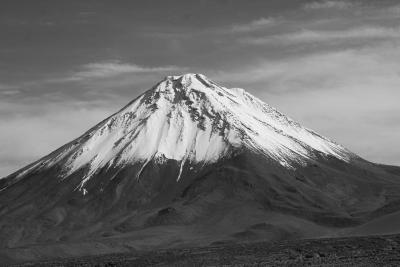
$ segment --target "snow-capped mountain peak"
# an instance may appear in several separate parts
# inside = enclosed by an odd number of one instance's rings
[[[143,169],[151,160],[161,163],[167,159],[176,160],[180,165],[180,171],[176,180],[180,179],[183,166],[188,163],[197,164],[210,164],[244,149],[252,150],[288,168],[294,168],[299,164],[307,164],[308,160],[321,155],[330,155],[348,162],[351,154],[344,148],[310,130],[308,130],[242,89],[236,88],[229,89],[219,85],[200,74],[186,74],[179,76],[169,76],[144,93],[121,110],[100,123],[80,137],[21,172],[18,176],[22,176],[27,173],[38,168],[46,168],[62,161],[65,177],[83,168],[88,167],[81,186],[97,172],[103,168],[140,163]],[[136,175],[139,179],[141,171]]]

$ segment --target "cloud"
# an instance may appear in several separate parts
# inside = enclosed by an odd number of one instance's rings
[[[336,41],[344,41],[362,39],[389,39],[391,38],[400,39],[400,27],[377,27],[379,26],[370,27],[365,26],[363,27],[353,28],[341,30],[308,30],[304,29],[296,32],[260,37],[244,38],[239,42],[256,45],[266,45],[270,44],[275,45],[290,45],[304,43],[316,43]]]
[[[11,90],[4,90],[0,91],[0,95],[7,96],[14,96],[19,94],[20,92],[19,90],[15,89]]]
[[[394,4],[396,5],[392,5],[379,9],[381,10],[376,10],[375,12],[378,18],[387,19],[393,18],[396,19],[400,18],[400,4]]]
[[[398,46],[388,43],[362,49],[348,49],[340,51],[324,51],[302,56],[291,56],[277,60],[264,59],[257,63],[244,66],[236,70],[218,72],[217,77],[225,82],[239,83],[245,81],[252,83],[257,83],[264,85],[264,89],[274,93],[280,93],[290,91],[300,91],[298,92],[328,89],[337,89],[351,84],[355,87],[360,87],[365,86],[368,88],[375,86],[381,90],[390,89],[400,93],[396,88],[400,85],[400,55],[397,54]]]
[[[5,97],[12,97],[17,95],[21,93],[20,89],[19,87],[15,85],[3,84],[0,83],[0,96]]]
[[[354,3],[350,1],[340,1],[327,0],[323,1],[318,1],[307,3],[304,5],[304,9],[309,10],[329,9],[345,9],[354,6]]]
[[[276,19],[270,17],[268,18],[263,18],[263,17],[256,20],[251,21],[250,23],[244,24],[239,24],[232,26],[231,32],[246,32],[253,31],[265,28],[265,27],[273,25],[276,23]]]
[[[107,78],[124,74],[133,73],[156,73],[168,71],[173,71],[182,70],[182,68],[175,66],[150,67],[146,67],[128,63],[124,63],[118,60],[111,61],[98,62],[86,64],[80,67],[80,70],[74,73],[69,77],[65,80],[77,81],[86,79],[99,78]]]

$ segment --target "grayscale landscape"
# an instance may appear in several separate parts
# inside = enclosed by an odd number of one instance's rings
[[[191,6],[181,1],[173,1],[168,5],[137,1],[122,3],[82,1],[69,4],[42,2],[23,5],[8,1],[0,25],[6,33],[6,42],[0,46],[0,56],[9,61],[0,77],[0,148],[1,170],[0,189],[0,265],[13,266],[288,266],[395,266],[400,264],[400,227],[399,106],[397,102],[400,65],[395,52],[400,43],[399,6],[390,1],[280,1],[246,3],[246,1],[193,1]],[[87,36],[108,40],[94,44]],[[25,34],[27,39],[20,40],[18,33]],[[171,38],[177,42],[171,46],[167,43]],[[204,16],[203,9],[210,11]]]

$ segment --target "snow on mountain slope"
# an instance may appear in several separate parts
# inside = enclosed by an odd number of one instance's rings
[[[341,146],[303,127],[242,89],[235,88],[229,89],[216,84],[201,74],[187,74],[180,76],[168,76],[154,87],[144,93],[121,110],[94,127],[79,138],[40,160],[19,173],[17,179],[21,178],[26,174],[62,162],[63,172],[61,176],[65,177],[84,167],[88,167],[87,172],[83,178],[80,187],[99,170],[104,167],[116,167],[140,162],[143,168],[152,160],[162,163],[166,159],[172,159],[180,162],[181,172],[184,162],[205,164],[212,163],[244,148],[260,153],[288,168],[295,168],[298,164],[303,165],[318,156],[332,156],[347,162],[353,154]],[[181,179],[178,173],[177,180]]]

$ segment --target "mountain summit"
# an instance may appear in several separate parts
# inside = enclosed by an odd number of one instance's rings
[[[205,245],[215,242],[237,242],[261,239],[274,240],[332,235],[358,227],[387,214],[400,210],[400,181],[398,169],[370,163],[341,146],[292,120],[242,89],[224,87],[199,74],[187,74],[179,76],[168,76],[119,111],[95,126],[81,136],[32,164],[0,180],[0,247],[10,247],[67,242],[76,246],[100,241],[109,251],[123,251],[127,246],[139,249],[186,245]],[[96,253],[94,249],[82,253]],[[108,245],[113,242],[113,250]]]
[[[203,165],[213,163],[246,149],[262,154],[269,160],[288,168],[295,168],[299,165],[305,165],[320,156],[331,156],[347,162],[353,156],[349,151],[312,131],[308,130],[242,89],[237,88],[229,89],[216,84],[202,74],[186,74],[179,76],[168,76],[154,87],[140,96],[118,112],[94,127],[78,139],[39,161],[17,175],[19,177],[62,163],[63,169],[59,177],[63,178],[81,169],[85,169],[79,188],[83,189],[86,182],[104,167],[120,168],[127,165],[141,164],[141,168],[135,177],[139,179],[142,171],[150,161],[162,162],[166,160],[176,160],[179,164],[179,171],[176,175],[179,181],[183,169],[191,165]]]

